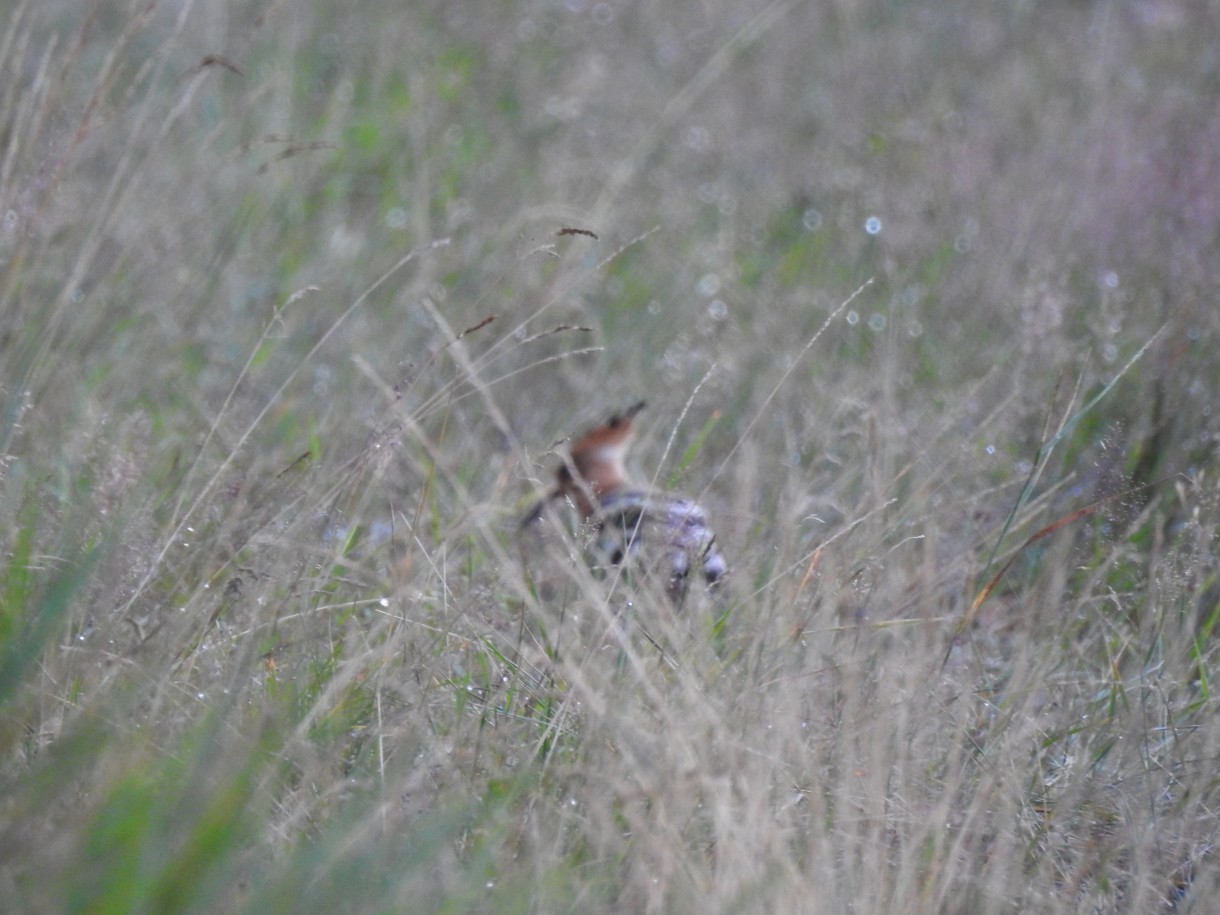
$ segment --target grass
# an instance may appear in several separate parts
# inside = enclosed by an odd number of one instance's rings
[[[1046,5],[714,4],[679,10],[597,4],[412,7],[372,2],[343,15],[325,4],[18,3],[0,32],[0,895],[13,912],[423,911],[1204,912],[1215,889],[1217,714],[1215,269],[1220,221],[1208,11],[1171,3]],[[566,436],[645,396],[634,474],[700,499],[733,566],[723,591],[675,610],[647,580],[588,570],[572,537],[519,535],[515,522],[550,481]]]

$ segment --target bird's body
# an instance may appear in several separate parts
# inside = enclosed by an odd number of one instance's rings
[[[628,564],[659,572],[665,577],[667,593],[679,603],[688,591],[692,571],[700,573],[708,586],[715,585],[727,572],[727,561],[719,551],[703,510],[694,502],[677,496],[651,493],[629,486],[626,480],[624,461],[633,430],[633,418],[645,404],[641,402],[593,429],[575,441],[565,462],[557,469],[557,487],[522,520],[522,528],[539,522],[549,503],[562,499],[570,504],[591,536],[590,552],[595,565],[607,567]]]

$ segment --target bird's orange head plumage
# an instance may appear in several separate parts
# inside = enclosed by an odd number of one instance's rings
[[[612,416],[605,422],[585,433],[570,446],[568,458],[558,467],[556,488],[526,518],[522,525],[528,524],[540,517],[546,503],[555,498],[568,498],[584,520],[596,511],[599,502],[622,485],[626,480],[625,458],[634,430],[634,417],[646,406],[643,400]]]

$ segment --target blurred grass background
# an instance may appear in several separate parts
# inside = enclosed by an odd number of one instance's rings
[[[1215,563],[1220,142],[1220,7],[1186,0],[972,3],[623,2],[365,3],[17,1],[0,22],[0,889],[11,912],[642,911],[1063,912],[1208,911],[1216,886]],[[678,614],[649,592],[592,578],[557,545],[545,588],[522,557],[513,524],[554,468],[557,442],[643,396],[635,474],[701,498],[734,567],[724,596]],[[1105,505],[1017,553],[1033,533],[1103,498]],[[1017,558],[975,613],[970,602],[1012,556]]]

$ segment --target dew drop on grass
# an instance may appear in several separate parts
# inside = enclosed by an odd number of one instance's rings
[[[881,232],[882,226],[881,220],[875,216],[871,216],[866,219],[864,226],[866,232],[870,235],[877,235]]]
[[[580,98],[574,95],[559,96],[555,95],[547,99],[543,107],[547,115],[561,122],[570,122],[579,118],[582,112],[582,102]]]
[[[986,453],[989,455],[994,455],[996,449],[993,444],[988,444],[985,448]]]
[[[711,140],[710,134],[706,128],[699,126],[691,126],[686,132],[684,136],[684,144],[693,151],[702,152],[709,148]]]
[[[817,209],[811,208],[805,211],[802,216],[802,226],[808,231],[815,231],[821,227],[823,219],[821,214]]]
[[[875,332],[880,332],[884,330],[887,322],[885,315],[878,313],[874,313],[868,320],[869,329]]]
[[[849,325],[854,326],[858,324],[860,320],[859,314],[854,310],[849,310],[846,315],[845,319]]]

